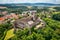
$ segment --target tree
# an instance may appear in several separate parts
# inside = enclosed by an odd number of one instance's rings
[[[7,30],[9,30],[11,25],[11,24],[6,23],[4,24],[0,24],[0,39],[3,40],[6,34]]]
[[[56,14],[54,14],[52,18],[56,20],[60,21],[60,13]]]

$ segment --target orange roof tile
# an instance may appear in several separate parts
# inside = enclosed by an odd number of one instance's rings
[[[1,20],[3,20],[1,21],[5,20],[2,16],[0,19]]]

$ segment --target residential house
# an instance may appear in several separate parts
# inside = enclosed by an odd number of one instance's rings
[[[2,11],[3,16],[4,15],[7,15],[8,13],[8,11]]]

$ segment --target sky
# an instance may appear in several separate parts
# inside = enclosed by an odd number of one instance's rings
[[[0,0],[0,4],[9,3],[49,3],[60,4],[60,0]]]

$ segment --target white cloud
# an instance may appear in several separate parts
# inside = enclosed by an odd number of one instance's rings
[[[60,0],[56,0],[56,3],[59,4],[60,4]]]
[[[25,2],[32,3],[40,2],[49,3],[53,3],[55,1],[53,0],[16,0],[13,2],[19,3],[17,2],[24,3],[22,2],[27,3]]]
[[[0,0],[0,3],[38,3],[36,2],[43,3],[59,3],[60,5],[60,0]]]

